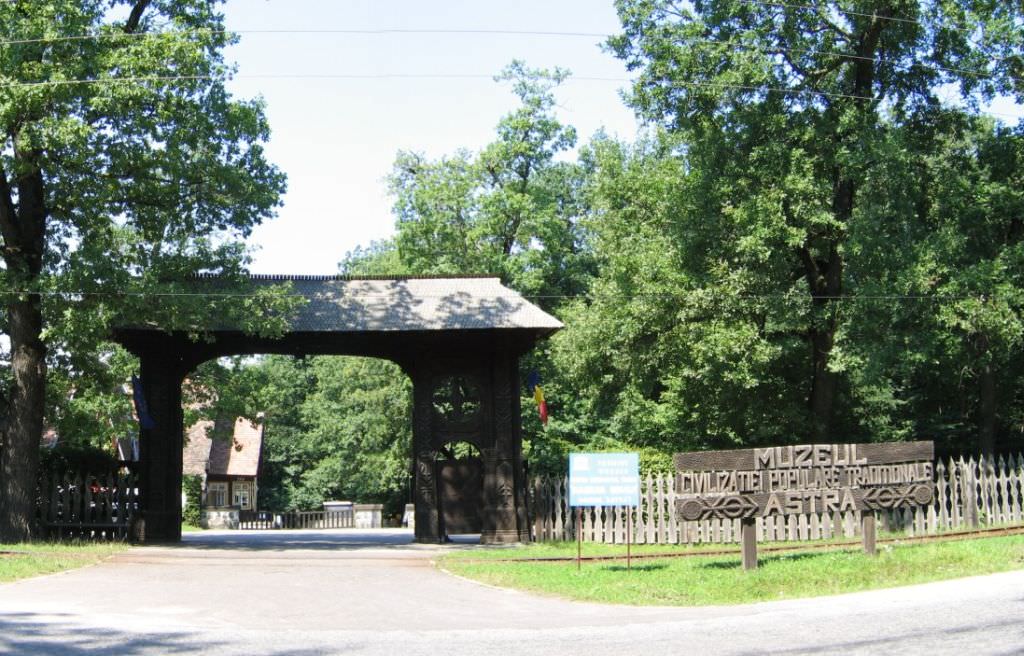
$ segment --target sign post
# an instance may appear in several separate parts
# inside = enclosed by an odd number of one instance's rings
[[[741,520],[744,570],[757,567],[755,518],[803,514],[839,514],[852,511],[861,511],[863,549],[869,555],[875,555],[875,511],[930,504],[934,496],[933,442],[857,444],[817,444],[721,451],[679,453],[675,455],[677,500],[676,511],[682,522],[718,518]]]
[[[582,534],[581,516],[583,507],[604,506],[626,506],[627,568],[631,568],[631,535],[632,509],[640,505],[639,453],[575,453],[570,455],[569,466],[569,506],[577,508],[577,533],[578,539],[577,564],[580,568]]]

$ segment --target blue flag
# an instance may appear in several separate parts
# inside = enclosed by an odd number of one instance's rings
[[[133,398],[139,422],[142,429],[149,430],[155,428],[156,424],[149,413],[147,404],[139,377],[133,374],[132,378]]]

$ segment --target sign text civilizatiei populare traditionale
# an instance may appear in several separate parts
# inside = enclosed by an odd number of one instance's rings
[[[933,468],[934,447],[932,442],[800,445],[724,451],[693,452],[676,454],[676,509],[682,519],[689,521],[715,517],[728,518],[887,509],[931,503],[934,491]]]

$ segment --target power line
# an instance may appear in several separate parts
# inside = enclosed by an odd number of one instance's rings
[[[494,75],[478,74],[411,74],[397,73],[367,74],[288,74],[254,74],[233,76],[233,79],[347,79],[355,80],[366,79],[486,79],[493,80]],[[67,86],[81,84],[106,84],[148,82],[213,80],[221,78],[213,75],[158,75],[154,76],[133,76],[87,79],[50,80],[35,82],[0,82],[0,88],[32,88],[52,86]],[[873,97],[817,90],[725,83],[682,81],[671,81],[672,84],[688,87],[730,89],[748,91],[773,92],[797,95],[813,95],[870,101],[879,100]],[[587,76],[574,76],[566,79],[582,81],[619,82],[634,82],[629,78],[597,77]]]
[[[232,76],[233,79],[302,80],[343,80],[440,79],[493,80],[495,76],[488,74],[446,74],[384,73],[380,74],[253,74]],[[153,76],[130,76],[88,79],[49,80],[37,82],[0,82],[0,88],[34,88],[98,84],[218,80],[222,76],[210,75],[157,75]],[[877,97],[824,91],[820,90],[710,82],[674,81],[669,84],[686,87],[717,89],[728,89],[740,91],[781,93],[788,95],[815,96],[869,101],[873,102],[883,100]],[[594,82],[635,83],[633,79],[627,78],[592,76],[571,76],[565,81]],[[984,110],[978,114],[1010,118],[1022,118],[1017,114]]]
[[[584,294],[520,294],[522,298],[540,300],[576,300],[625,299],[721,301],[768,301],[772,300],[805,302],[817,300],[834,301],[900,301],[977,301],[984,302],[1013,300],[1001,295],[983,294],[881,294],[812,296],[808,294],[731,294],[701,290],[679,293]],[[46,297],[95,297],[182,298],[218,298],[339,299],[339,295],[288,293],[268,295],[249,292],[215,291],[206,292],[184,291],[163,292],[153,291],[89,291],[47,290],[41,291],[7,290],[0,293],[7,296],[34,295]],[[388,293],[354,293],[340,298],[357,299],[387,299],[395,297]],[[417,294],[417,298],[432,299],[450,298],[451,294]]]
[[[836,10],[848,16],[854,16],[907,24],[925,25],[924,21],[898,16],[891,16],[874,13],[860,12],[835,6]],[[745,4],[794,9],[804,9],[818,12],[831,7],[809,4],[788,3],[777,0],[740,0]],[[963,33],[973,33],[972,29],[963,27],[944,25],[938,25],[937,27]]]
[[[172,36],[205,35],[233,35],[252,34],[287,35],[330,34],[353,35],[424,34],[449,35],[489,35],[607,38],[613,34],[588,32],[516,30],[466,29],[282,29],[217,30],[201,29],[129,33],[118,32],[18,39],[0,40],[0,46],[66,42],[102,39],[133,39]],[[768,48],[749,45],[738,40],[724,41],[708,38],[693,37],[689,43],[700,43],[715,46],[772,52],[808,53],[876,63],[880,63],[887,60],[848,53],[801,48],[788,48],[784,47]],[[988,71],[979,71],[915,62],[934,70],[984,77],[992,77]]]
[[[338,35],[412,35],[416,34],[435,35],[528,36],[594,38],[607,38],[612,36],[608,33],[564,31],[518,30],[496,29],[435,29],[413,28],[351,29],[245,29],[241,30],[196,28],[188,30],[169,30],[165,31],[128,33],[124,32],[96,33],[73,35],[0,40],[0,46],[112,39],[136,39],[156,37],[177,36],[266,34],[307,35],[313,34]]]
[[[281,74],[244,74],[232,76],[232,79],[301,80],[395,80],[438,79],[493,80],[494,76],[490,74],[392,73],[370,74],[349,74],[345,73],[305,74],[285,73]],[[217,80],[222,76],[214,75],[155,75],[151,76],[128,76],[88,79],[49,80],[36,82],[0,82],[0,88],[33,88],[97,84],[192,81]],[[709,82],[681,81],[671,80],[670,84],[684,87],[718,89],[728,89],[741,91],[782,93],[787,95],[818,96],[878,102],[881,98],[821,90]],[[590,82],[635,83],[635,79],[620,77],[586,76],[571,76],[565,81]],[[981,114],[1019,119],[1019,115],[982,110]]]

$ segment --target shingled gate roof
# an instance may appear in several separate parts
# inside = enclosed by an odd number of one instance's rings
[[[293,332],[388,332],[501,329],[524,330],[547,334],[564,327],[561,322],[504,285],[496,277],[424,277],[360,278],[341,276],[271,276],[253,275],[250,280],[258,286],[290,284],[294,293],[304,296],[308,301],[297,313],[290,324]],[[200,277],[199,281],[217,282],[217,277]]]

